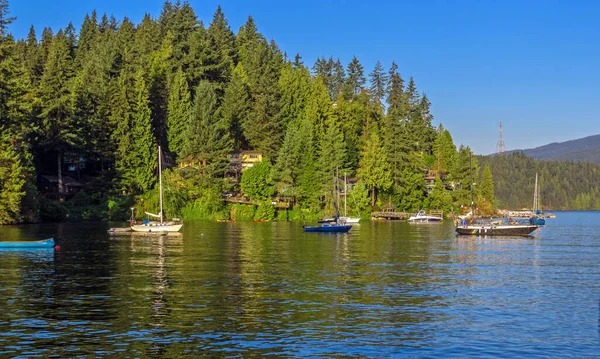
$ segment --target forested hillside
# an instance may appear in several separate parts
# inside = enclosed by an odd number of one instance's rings
[[[478,157],[481,165],[490,165],[494,181],[496,207],[509,209],[532,208],[536,172],[538,175],[538,186],[540,190],[540,198],[543,209],[600,210],[600,185],[598,181],[600,177],[600,166],[586,162],[559,162],[535,160],[520,152],[502,156],[492,156]]]
[[[64,29],[36,29],[32,26],[27,39],[15,39],[9,34],[10,18],[7,0],[1,0],[0,75],[0,108],[3,166],[1,191],[0,208],[3,223],[43,218],[60,219],[67,217],[84,219],[128,217],[128,207],[156,211],[157,145],[163,146],[168,170],[164,171],[167,215],[194,218],[228,217],[231,212],[248,210],[225,205],[221,193],[241,193],[260,205],[257,211],[274,217],[271,201],[275,197],[289,202],[289,217],[334,211],[333,173],[358,179],[352,194],[352,211],[370,211],[372,207],[392,204],[401,210],[416,210],[421,207],[451,210],[452,206],[469,201],[469,147],[456,148],[449,133],[440,125],[434,128],[428,97],[419,91],[412,76],[405,82],[395,62],[386,70],[379,61],[368,75],[357,57],[344,66],[338,58],[322,57],[311,66],[303,63],[301,54],[291,56],[260,33],[251,16],[234,34],[219,6],[208,25],[199,20],[188,2],[166,2],[157,20],[148,15],[138,24],[91,11],[78,31],[71,23]],[[242,178],[231,178],[230,156],[242,150],[262,152],[264,163],[243,173]],[[184,160],[196,164],[180,170],[175,166]],[[65,170],[72,186],[67,190]]]
[[[555,161],[569,161],[576,162],[583,161],[595,163],[600,165],[600,135],[594,135],[583,138],[557,143],[553,143],[530,149],[509,151],[508,153],[521,152],[535,159],[539,159]]]

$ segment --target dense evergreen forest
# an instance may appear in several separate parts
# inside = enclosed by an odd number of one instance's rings
[[[600,166],[587,162],[560,162],[535,160],[519,152],[504,156],[488,156],[479,158],[480,164],[489,166],[493,175],[495,191],[495,205],[500,208],[518,209],[523,208],[532,208],[536,173],[538,174],[538,184],[542,208],[550,209],[593,210],[600,210],[600,186],[598,182],[600,175]]]
[[[440,125],[434,127],[428,97],[420,93],[412,76],[405,82],[395,62],[386,70],[379,61],[368,74],[356,56],[345,66],[335,57],[321,57],[311,66],[303,63],[301,55],[290,56],[260,33],[251,16],[235,34],[219,6],[207,27],[187,2],[166,2],[157,20],[147,14],[139,24],[92,11],[84,19],[78,32],[72,24],[61,30],[31,28],[27,39],[15,39],[9,32],[11,22],[7,0],[0,0],[0,223],[13,223],[43,219],[126,219],[133,204],[139,213],[157,211],[157,146],[164,150],[165,214],[189,219],[242,218],[296,219],[332,213],[335,207],[334,174],[346,174],[355,181],[349,197],[350,212],[363,214],[390,204],[399,210],[414,211],[422,207],[449,211],[470,203],[472,182],[479,182],[474,189],[476,202],[482,211],[492,211],[494,200],[494,177],[503,176],[496,161],[482,168],[467,146],[455,147],[451,134]],[[243,150],[259,151],[265,159],[236,178],[231,176],[230,155]],[[543,196],[544,203],[567,205],[577,195],[564,186],[565,195]],[[528,200],[532,194],[515,199],[505,191],[506,176],[496,197],[500,205]],[[225,203],[223,193],[241,193],[255,205]],[[64,183],[67,174],[83,186],[73,195]],[[272,207],[273,200],[290,204],[284,211]],[[196,164],[180,169],[176,165],[186,160]],[[470,181],[471,165],[476,179]]]

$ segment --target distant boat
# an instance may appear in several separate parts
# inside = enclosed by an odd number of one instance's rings
[[[538,225],[524,224],[506,224],[480,223],[468,224],[465,222],[456,227],[456,233],[463,235],[479,235],[502,236],[527,236],[540,227]]]
[[[170,222],[163,222],[163,204],[162,181],[162,174],[161,169],[162,165],[161,150],[160,146],[158,146],[158,150],[159,192],[159,202],[160,208],[158,214],[154,214],[147,212],[145,213],[148,215],[155,218],[159,218],[157,222],[153,221],[149,221],[145,223],[141,224],[134,224],[130,226],[131,230],[138,232],[178,232],[182,228],[183,224],[174,221]]]
[[[48,239],[33,241],[0,241],[0,248],[13,248],[15,249],[20,248],[25,249],[46,248],[50,248],[54,247],[55,243],[54,238],[48,238]]]
[[[536,222],[534,223],[541,226],[545,225],[545,219],[540,215],[542,214],[541,209],[539,196],[538,181],[538,176],[536,172],[535,183],[534,191],[533,212],[532,222]]]
[[[443,221],[441,217],[427,215],[426,211],[421,210],[420,209],[416,214],[409,217],[408,220],[409,223],[423,223],[438,222]]]
[[[303,226],[304,232],[310,232],[333,233],[345,233],[349,231],[352,227],[352,225],[346,225],[338,223],[324,223],[319,226]]]
[[[528,236],[541,226],[534,224],[523,224],[516,222],[509,222],[505,225],[503,221],[475,222],[473,217],[470,223],[466,218],[461,219],[455,229],[458,234],[463,235],[477,235],[500,236]],[[471,213],[475,214],[473,207],[474,202],[473,199],[473,181],[472,166],[470,163],[471,187]]]
[[[344,173],[344,216],[339,218],[340,223],[350,223],[354,224],[359,223],[360,219],[360,217],[348,217],[347,214],[347,180],[346,173]]]

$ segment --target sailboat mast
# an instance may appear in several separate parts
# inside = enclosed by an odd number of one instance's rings
[[[539,206],[539,202],[537,188],[537,172],[535,175],[535,187],[533,190],[533,213],[537,212]]]
[[[163,221],[163,206],[162,185],[162,172],[161,148],[162,147],[158,146],[158,160],[159,180],[159,198],[160,208],[159,217],[161,224]]]
[[[347,217],[347,180],[346,171],[344,174],[344,217]]]
[[[473,192],[473,182],[472,163],[472,152],[470,152],[470,180],[471,202],[471,211],[473,219],[475,218]]]

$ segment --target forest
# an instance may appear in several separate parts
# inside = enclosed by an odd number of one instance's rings
[[[600,210],[600,189],[598,181],[600,177],[600,167],[594,163],[586,162],[546,161],[533,159],[519,152],[503,156],[478,156],[480,164],[489,166],[494,179],[495,197],[495,204],[498,208],[517,209],[531,209],[533,205],[534,189],[536,172],[538,176],[538,186],[542,208],[561,210]]]
[[[165,2],[157,19],[147,15],[138,23],[93,11],[86,15],[79,30],[71,24],[60,30],[31,28],[26,39],[15,39],[8,30],[17,17],[10,14],[8,0],[0,0],[0,224],[67,219],[127,219],[132,205],[138,213],[157,211],[157,147],[162,148],[166,216],[188,219],[306,219],[332,213],[337,209],[335,182],[347,175],[352,181],[350,213],[364,215],[382,206],[392,206],[398,210],[441,209],[447,213],[470,204],[472,191],[478,206],[483,212],[492,212],[495,205],[525,204],[532,193],[516,199],[510,176],[502,163],[473,155],[468,146],[455,146],[451,134],[440,124],[434,127],[430,101],[410,76],[407,82],[393,61],[387,69],[379,62],[367,73],[357,57],[344,65],[339,58],[322,56],[312,66],[304,63],[300,54],[290,55],[260,33],[251,15],[235,34],[219,5],[208,25],[201,22],[188,2]],[[552,190],[543,201],[564,208],[585,203],[598,189],[573,186]],[[232,175],[231,157],[247,149],[262,154],[263,161],[238,175]],[[226,193],[241,194],[254,204],[232,204],[223,200]],[[273,207],[276,200],[290,204],[283,210]],[[544,173],[545,186],[550,186],[551,178]],[[180,168],[185,161],[195,165]]]

